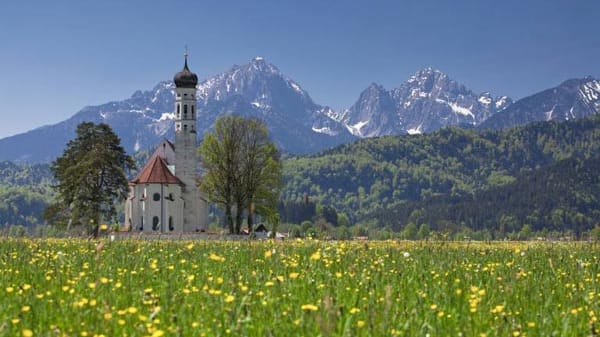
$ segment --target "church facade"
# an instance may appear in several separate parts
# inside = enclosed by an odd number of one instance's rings
[[[174,76],[175,90],[175,108],[174,117],[175,138],[174,143],[166,140],[160,143],[147,163],[134,179],[129,182],[129,193],[125,206],[125,225],[130,231],[164,233],[198,232],[207,230],[208,221],[208,204],[204,196],[197,187],[198,176],[196,167],[198,162],[196,153],[197,144],[196,121],[196,87],[198,83],[197,75],[191,72],[188,67],[186,53],[184,68]]]

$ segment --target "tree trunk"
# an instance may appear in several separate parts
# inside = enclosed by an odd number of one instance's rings
[[[234,228],[234,224],[233,220],[232,215],[231,205],[226,205],[226,219],[229,229],[230,234],[234,234],[235,233]]]
[[[248,232],[251,233],[253,232],[253,217],[254,213],[253,204],[251,201],[248,204],[248,213],[247,218]]]
[[[243,209],[244,209],[242,205],[238,204],[237,206],[236,213],[236,226],[235,231],[236,229],[236,234],[240,234],[241,230],[243,214]]]

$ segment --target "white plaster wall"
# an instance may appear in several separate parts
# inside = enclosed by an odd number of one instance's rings
[[[134,187],[135,198],[127,201],[130,204],[132,229],[134,231],[140,231],[143,216],[143,232],[181,232],[183,228],[182,206],[181,195],[181,187],[176,184],[139,184]],[[154,217],[158,217],[159,221],[157,229],[153,229],[153,221]],[[169,229],[169,217],[173,218],[173,230]],[[160,197],[158,201],[154,200],[154,193],[158,193]],[[169,198],[172,194],[172,200]]]

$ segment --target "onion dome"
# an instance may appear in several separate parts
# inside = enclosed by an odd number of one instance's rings
[[[174,78],[174,82],[177,88],[195,88],[198,83],[198,78],[196,74],[191,72],[188,67],[187,60],[187,53],[185,56],[185,62],[183,70],[175,74]]]

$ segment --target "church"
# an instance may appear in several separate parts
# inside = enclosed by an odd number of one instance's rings
[[[158,145],[150,159],[134,179],[129,182],[129,193],[125,206],[125,225],[131,232],[158,233],[168,233],[199,232],[206,231],[208,223],[208,204],[205,197],[197,187],[198,174],[196,169],[198,163],[196,151],[197,145],[196,122],[196,87],[198,83],[197,75],[189,70],[186,52],[183,70],[175,74],[174,79],[175,87],[175,109],[174,118],[175,138],[174,143],[165,139]]]

